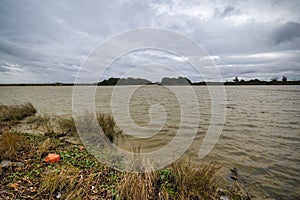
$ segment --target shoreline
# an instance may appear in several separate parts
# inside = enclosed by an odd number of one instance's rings
[[[254,199],[248,192],[244,191],[238,181],[237,172],[233,170],[234,180],[230,182],[219,175],[220,165],[212,162],[194,166],[191,163],[179,161],[172,164],[163,169],[145,173],[140,173],[120,172],[101,163],[86,149],[82,147],[82,143],[76,139],[76,128],[74,131],[74,120],[47,115],[41,116],[35,114],[37,111],[31,108],[31,112],[26,112],[27,116],[23,115],[19,119],[5,120],[2,115],[0,140],[1,144],[1,178],[5,181],[1,184],[0,195],[6,195],[12,198],[21,198],[25,195],[32,198],[47,198],[53,199],[60,195],[62,199],[69,198],[114,198],[125,199],[132,198],[155,199],[159,198],[166,199],[190,198],[197,199],[222,199],[226,198],[233,199]],[[48,153],[56,153],[62,157],[58,163],[48,164],[44,160]],[[136,166],[152,169],[151,164],[143,163],[138,163]],[[36,133],[20,128],[20,124],[25,124],[25,126],[37,131]],[[31,107],[28,103],[28,108],[23,105],[17,105],[18,112],[22,113],[20,108],[27,109]],[[108,121],[113,124],[113,118],[102,117],[104,121]],[[100,121],[100,125],[104,130],[112,127],[102,127]],[[6,162],[8,166],[3,166],[4,161]],[[14,109],[10,105],[9,109]]]

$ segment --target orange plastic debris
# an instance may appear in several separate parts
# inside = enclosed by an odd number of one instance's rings
[[[79,149],[80,150],[84,150],[84,146],[80,146]]]
[[[48,155],[45,159],[46,162],[49,163],[54,163],[59,161],[60,160],[60,156],[57,154],[48,154]]]

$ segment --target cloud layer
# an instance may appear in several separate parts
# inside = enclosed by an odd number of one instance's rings
[[[231,80],[235,75],[245,79],[257,78],[265,80],[269,80],[273,77],[287,76],[289,80],[300,79],[300,1],[296,0],[236,1],[226,1],[222,0],[210,1],[175,1],[170,0],[136,1],[91,1],[87,2],[66,0],[60,1],[36,1],[32,0],[16,1],[2,0],[0,10],[0,83],[19,83],[74,82],[81,64],[95,47],[112,36],[121,32],[140,27],[160,27],[182,32],[202,45],[216,64],[221,73],[224,80]],[[183,59],[176,55],[159,51],[148,51],[142,50],[138,52],[132,52],[116,60],[107,71],[106,76],[122,76],[138,66],[145,66],[134,71],[131,75],[149,78],[155,80],[163,76],[182,74],[195,81],[200,81],[201,77],[196,75],[192,68],[188,64],[188,59],[201,59],[194,55]],[[149,75],[149,68],[155,73]],[[175,40],[173,45],[178,44]],[[177,72],[172,74],[172,70]]]

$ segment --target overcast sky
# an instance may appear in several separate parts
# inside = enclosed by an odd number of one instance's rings
[[[253,78],[264,80],[269,80],[273,77],[287,76],[289,80],[300,79],[300,0],[262,0],[211,1],[207,0],[175,1],[167,0],[141,1],[127,0],[111,1],[47,0],[43,1],[31,0],[0,0],[0,83],[17,83],[74,82],[77,73],[82,63],[93,49],[102,42],[119,33],[136,28],[145,27],[160,27],[182,32],[201,44],[216,64],[224,80],[231,80],[235,75],[247,80]],[[107,71],[106,76],[120,77],[126,75],[127,71],[144,63],[151,65],[147,70],[136,70],[132,75],[155,80],[161,76],[169,76],[182,74],[195,81],[200,81],[188,64],[185,60],[165,52],[141,50],[136,52],[132,52],[116,60]],[[148,71],[155,68],[153,76]],[[178,74],[172,74],[170,68]]]

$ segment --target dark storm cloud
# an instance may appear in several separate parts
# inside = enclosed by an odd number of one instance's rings
[[[8,55],[23,59],[26,59],[35,61],[42,60],[46,58],[46,56],[42,54],[37,51],[31,49],[27,47],[27,48],[21,45],[15,44],[7,40],[3,39],[0,38],[0,52],[4,53]]]
[[[275,31],[274,36],[274,40],[275,44],[277,44],[285,42],[290,42],[294,41],[295,38],[299,38],[300,36],[300,24],[295,22],[288,22],[281,26],[276,30]]]
[[[224,9],[220,11],[219,9],[215,9],[214,16],[214,17],[219,18],[224,18],[230,16],[239,15],[243,13],[238,9],[234,8],[236,7],[230,6],[225,7]]]
[[[218,66],[224,79],[230,80],[235,76],[242,76],[246,78],[259,78],[268,80],[276,74],[281,74],[293,78],[300,79],[299,69],[300,39],[300,0],[288,0],[284,1],[270,0],[237,1],[217,0],[213,2],[208,0],[198,1],[183,1],[171,0],[157,1],[151,0],[141,1],[118,0],[113,2],[107,1],[81,1],[59,0],[34,1],[34,0],[17,1],[2,0],[0,9],[0,82],[73,82],[81,64],[92,50],[100,43],[118,33],[140,27],[162,27],[182,32],[201,44]],[[162,74],[167,74],[171,71],[161,65],[170,66],[197,81],[198,77],[194,75],[193,70],[185,65],[182,59],[173,55],[157,54],[150,51],[146,53],[134,53],[118,60],[106,73],[110,76],[117,76],[137,66],[143,66],[143,62],[154,67],[148,67]],[[185,59],[198,59],[191,49],[183,45],[178,40],[168,45],[177,45],[179,49],[184,47],[191,57]],[[115,49],[124,49],[131,44],[121,46],[116,43]],[[160,40],[151,36],[145,39],[136,34],[136,38],[142,41],[150,38]],[[136,76],[143,76],[146,72],[135,70]],[[109,52],[115,52],[114,48],[103,53],[109,56]],[[207,62],[203,59],[203,65]]]

